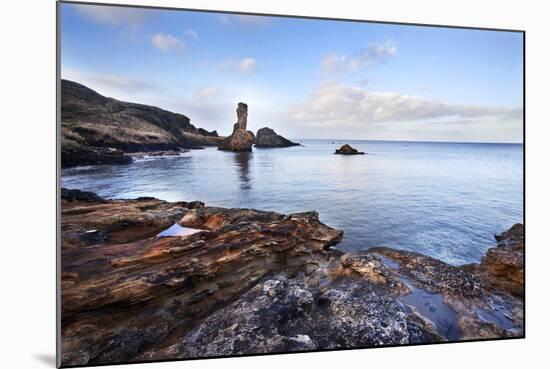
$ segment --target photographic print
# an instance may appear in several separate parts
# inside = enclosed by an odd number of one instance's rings
[[[524,31],[520,31],[191,10],[59,2],[58,9],[58,148],[59,152],[58,363],[63,367],[381,347],[524,337]]]

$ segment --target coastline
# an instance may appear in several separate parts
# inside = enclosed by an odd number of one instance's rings
[[[456,267],[422,254],[388,248],[376,248],[361,252],[343,253],[332,248],[341,240],[343,232],[323,224],[315,211],[288,215],[251,209],[209,207],[198,201],[171,203],[149,197],[132,200],[103,200],[95,194],[66,189],[62,193],[62,325],[63,365],[104,364],[125,360],[136,361],[331,349],[523,336],[523,278],[523,228],[517,224],[497,238],[498,243],[479,263]],[[155,237],[175,224],[199,231],[183,236]]]

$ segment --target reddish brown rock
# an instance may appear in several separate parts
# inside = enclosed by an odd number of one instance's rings
[[[524,290],[524,226],[521,224],[516,224],[507,231],[494,237],[498,243],[496,247],[489,249],[481,262],[480,271],[487,282],[496,288],[505,290],[519,296],[523,296]]]
[[[251,151],[255,140],[253,132],[246,130],[247,126],[248,107],[247,104],[240,102],[236,111],[238,120],[234,125],[232,134],[221,141],[218,146],[219,150],[240,152]]]
[[[285,215],[248,209],[228,209],[203,207],[201,203],[169,203],[155,199],[145,198],[136,200],[84,201],[62,201],[62,361],[64,365],[97,364],[135,359],[140,352],[160,346],[171,335],[183,334],[193,322],[240,295],[267,274],[287,268],[298,268],[311,262],[316,255],[322,256],[326,248],[340,241],[343,232],[323,225],[315,212]],[[155,238],[159,232],[181,219],[181,224],[206,230],[188,236]]]
[[[453,266],[420,254],[383,248],[357,253],[343,254],[330,248],[342,239],[342,231],[324,225],[315,211],[288,215],[251,209],[231,209],[205,206],[199,202],[170,203],[152,198],[129,200],[103,200],[92,194],[66,190],[62,192],[61,309],[62,365],[88,365],[135,361],[203,357],[435,342],[476,338],[523,336],[523,300],[488,282],[482,268],[476,265],[466,268]],[[196,230],[179,236],[156,236],[175,224]],[[519,250],[520,232],[517,228],[498,241]],[[508,279],[509,273],[490,274],[491,280]]]

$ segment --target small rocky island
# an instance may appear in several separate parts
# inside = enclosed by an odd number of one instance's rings
[[[341,149],[336,149],[334,154],[349,155],[363,155],[366,153],[362,152],[361,152],[356,149],[352,147],[348,144],[344,144],[344,145],[339,148]]]
[[[234,125],[232,134],[221,141],[218,146],[218,150],[241,152],[252,151],[252,146],[255,142],[255,137],[252,131],[247,131],[248,105],[242,102],[239,102],[236,110],[237,116],[237,121]]]
[[[518,223],[497,237],[497,245],[489,250],[479,264],[453,266],[425,255],[383,247],[345,254],[332,248],[343,238],[343,231],[324,225],[315,211],[287,214],[249,209],[231,209],[207,206],[201,202],[168,202],[148,197],[131,200],[105,200],[93,193],[64,189],[61,193],[62,271],[61,278],[62,310],[61,337],[63,366],[109,364],[124,361],[139,361],[305,351],[524,336],[524,263],[524,226]]]
[[[256,135],[255,147],[264,148],[276,148],[283,147],[300,146],[300,144],[291,141],[282,136],[277,134],[274,130],[268,127],[263,128],[259,129]]]

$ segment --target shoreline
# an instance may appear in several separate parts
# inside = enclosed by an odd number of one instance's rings
[[[523,336],[523,225],[516,225],[499,236],[497,246],[490,249],[479,263],[456,267],[422,254],[388,248],[376,248],[361,252],[345,253],[331,248],[341,240],[343,232],[323,224],[315,212],[285,214],[251,209],[231,209],[205,206],[202,202],[167,202],[149,197],[132,200],[105,200],[92,193],[64,189],[62,193],[62,336],[64,365],[103,364],[124,360],[135,361],[316,350]],[[155,237],[175,224],[200,231],[182,236]]]

